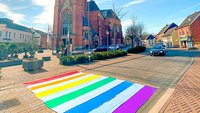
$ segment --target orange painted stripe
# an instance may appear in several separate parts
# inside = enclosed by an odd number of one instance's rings
[[[45,84],[44,84],[30,88],[32,90],[34,90],[45,87],[57,84],[71,80],[82,77],[86,75],[89,75],[84,73],[73,77],[67,78],[60,80],[52,82]]]
[[[26,82],[22,84],[28,85],[27,86],[36,84],[41,83],[48,81],[53,80],[64,77],[72,75],[80,72],[81,71],[75,70],[77,71],[66,72],[68,73],[58,75],[56,76],[51,77],[38,80],[37,80],[30,82]]]

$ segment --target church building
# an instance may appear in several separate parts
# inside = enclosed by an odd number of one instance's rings
[[[62,45],[66,46],[69,45],[72,50],[84,49],[85,48],[91,47],[91,48],[103,46],[110,45],[114,44],[116,41],[116,44],[121,44],[123,43],[123,39],[121,21],[116,15],[112,9],[100,10],[97,4],[92,0],[89,1],[85,0],[56,0],[55,4],[54,15],[54,25],[53,30],[54,36],[52,44],[53,48],[59,47]]]

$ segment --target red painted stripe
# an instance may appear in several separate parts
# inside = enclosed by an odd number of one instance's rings
[[[60,78],[72,75],[73,74],[79,73],[81,71],[75,70],[77,71],[66,72],[68,73],[58,75],[56,76],[51,77],[42,79],[29,82],[22,83],[24,84],[28,86],[28,85],[32,85],[44,82],[57,79]]]

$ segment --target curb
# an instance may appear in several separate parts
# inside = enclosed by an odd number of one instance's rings
[[[163,108],[166,103],[167,105],[167,101],[170,100],[171,102],[170,98],[176,91],[176,90],[185,77],[187,72],[190,68],[194,62],[194,59],[196,58],[193,57],[190,62],[190,64],[181,72],[182,73],[178,75],[183,75],[183,76],[176,87],[174,88],[168,88],[161,98],[160,98],[150,110],[148,113],[159,113]]]

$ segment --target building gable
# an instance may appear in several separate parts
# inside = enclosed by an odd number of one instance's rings
[[[180,28],[191,25],[200,15],[200,11],[198,12],[196,12],[191,15],[190,15],[183,21],[179,27]]]

